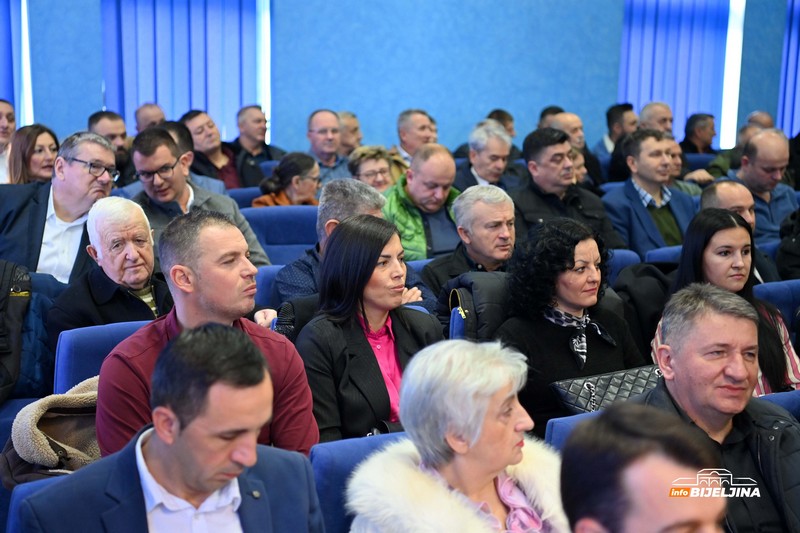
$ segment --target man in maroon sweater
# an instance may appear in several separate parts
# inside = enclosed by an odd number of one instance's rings
[[[256,290],[255,277],[257,270],[250,261],[247,243],[239,229],[224,215],[212,211],[196,210],[172,220],[159,239],[160,262],[175,303],[171,312],[145,326],[114,348],[101,366],[96,421],[97,435],[102,455],[107,455],[121,449],[142,427],[151,422],[150,395],[151,376],[157,357],[166,344],[185,328],[193,328],[210,322],[230,325],[247,333],[267,360],[274,387],[274,406],[272,419],[261,431],[259,443],[308,454],[312,445],[318,442],[319,433],[312,411],[312,399],[302,361],[293,345],[286,338],[241,317],[253,310]]]

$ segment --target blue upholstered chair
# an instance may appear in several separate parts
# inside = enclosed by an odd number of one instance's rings
[[[639,255],[635,252],[625,249],[613,249],[609,251],[609,261],[608,278],[607,282],[608,286],[612,286],[618,275],[621,270],[626,267],[633,264],[637,264],[641,262]]]
[[[274,168],[279,164],[280,160],[272,160],[266,161],[260,163],[259,165],[264,176],[268,177],[272,176]]]
[[[405,433],[393,433],[382,435],[350,439],[318,444],[312,447],[310,454],[310,460],[313,468],[318,495],[327,533],[346,533],[349,529],[353,518],[345,514],[345,492],[348,479],[356,466],[374,452],[399,439],[405,437]]]
[[[568,436],[577,424],[589,418],[597,415],[600,411],[596,411],[565,417],[555,418],[548,420],[546,428],[545,438],[545,442],[550,445],[559,450],[562,448]]]
[[[243,188],[237,188],[228,190],[228,194],[236,201],[239,209],[252,207],[252,201],[263,194],[259,187],[245,187]]]
[[[288,264],[301,257],[305,250],[314,247],[317,241],[316,226],[317,206],[278,206],[263,208],[245,208],[241,210],[273,264]]]
[[[255,298],[256,305],[275,309],[280,303],[273,303],[271,299],[272,293],[272,286],[278,272],[282,269],[284,265],[270,265],[259,267],[256,277],[257,290]]]
[[[757,249],[769,255],[773,261],[775,261],[778,248],[780,244],[781,240],[774,240],[758,245]]]
[[[769,401],[784,408],[792,414],[796,419],[800,419],[800,390],[795,390],[793,391],[783,392],[768,394],[761,397],[761,399]]]
[[[149,321],[136,321],[94,326],[63,331],[59,337],[56,352],[54,393],[64,393],[75,385],[88,378],[98,375],[102,362],[115,346],[128,337]]]
[[[757,285],[753,287],[754,296],[758,298],[769,302],[779,309],[790,332],[794,333],[795,325],[795,312],[800,306],[800,280],[783,280],[785,281],[770,282]]]
[[[658,262],[678,263],[680,258],[682,248],[681,244],[676,246],[668,246],[647,251],[645,255],[645,262],[649,263]]]
[[[624,186],[625,182],[621,181],[622,182],[610,182],[604,183],[600,185],[600,189],[605,193],[606,193]]]
[[[690,171],[701,169],[705,169],[709,164],[716,156],[715,154],[699,154],[685,153],[684,156],[689,167]]]

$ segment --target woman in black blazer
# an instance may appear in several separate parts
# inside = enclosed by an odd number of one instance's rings
[[[398,414],[400,381],[402,372],[412,356],[425,347],[443,339],[442,327],[436,318],[424,312],[402,306],[408,296],[405,286],[406,267],[403,250],[396,227],[390,222],[368,215],[358,215],[347,219],[335,228],[328,240],[320,269],[320,312],[299,334],[296,345],[304,362],[314,402],[313,408],[322,442],[366,435],[378,431],[383,432],[400,430]]]

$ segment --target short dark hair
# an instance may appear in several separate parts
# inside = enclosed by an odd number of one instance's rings
[[[697,113],[689,116],[685,125],[685,136],[688,137],[694,133],[695,129],[706,126],[707,122],[714,119],[713,115],[705,113]]]
[[[545,117],[565,112],[563,108],[557,105],[551,105],[543,108],[540,113],[539,120],[543,120]]]
[[[578,243],[587,239],[594,239],[597,243],[601,261],[601,285],[598,299],[602,297],[606,279],[608,256],[603,242],[599,235],[582,222],[568,218],[556,218],[542,222],[533,228],[527,241],[517,246],[507,266],[512,310],[517,315],[535,319],[539,317],[555,298],[557,277],[562,273],[574,267],[575,249]]]
[[[295,176],[305,177],[313,169],[316,162],[312,156],[302,152],[290,152],[282,157],[279,163],[273,170],[272,174],[269,178],[265,178],[260,184],[260,189],[264,194],[277,193],[287,188]]]
[[[167,131],[174,139],[181,153],[191,152],[194,151],[194,147],[192,135],[187,126],[183,123],[175,121],[167,121],[154,127]]]
[[[90,115],[88,119],[87,129],[91,131],[96,124],[100,121],[104,119],[113,120],[124,120],[122,116],[115,112],[105,110],[96,112]]]
[[[193,110],[188,111],[181,116],[178,121],[184,124],[202,114],[205,114],[206,112],[202,110],[193,109]]]
[[[624,471],[635,462],[649,455],[659,455],[686,467],[698,470],[721,467],[719,456],[708,438],[674,414],[651,407],[624,402],[609,407],[598,415],[579,424],[570,434],[562,450],[561,483],[561,495],[563,506],[571,527],[583,518],[593,518],[611,532],[621,531],[630,505],[630,495],[625,492]]]
[[[263,112],[262,107],[257,104],[250,104],[252,105],[247,105],[241,108],[237,113],[237,123],[241,122],[246,112],[252,109],[258,110]]]
[[[193,329],[185,329],[162,350],[157,360],[152,374],[150,402],[151,408],[162,406],[170,408],[176,415],[183,429],[206,409],[209,388],[218,382],[238,388],[252,387],[261,383],[270,372],[263,354],[244,331],[219,324],[206,324]]]
[[[535,160],[547,147],[568,142],[569,142],[569,136],[566,132],[553,128],[548,127],[535,130],[526,136],[523,143],[523,156],[526,161]]]
[[[201,209],[194,209],[171,220],[159,237],[158,246],[159,259],[162,271],[171,287],[170,269],[175,265],[194,266],[199,250],[197,250],[197,239],[202,230],[210,226],[223,227],[237,227],[231,219],[222,213]]]
[[[355,320],[356,314],[360,312],[366,322],[366,317],[363,311],[363,292],[375,268],[382,251],[393,235],[399,234],[395,225],[389,221],[369,215],[362,214],[349,217],[340,223],[332,232],[326,243],[319,274],[320,299],[320,311],[330,317],[333,321],[344,322]]]
[[[487,116],[487,118],[495,120],[501,123],[505,127],[510,123],[514,121],[513,116],[507,111],[503,109],[493,109]]]
[[[644,128],[636,130],[622,140],[622,153],[625,160],[630,156],[637,158],[639,157],[642,143],[649,138],[653,138],[657,141],[661,141],[665,139],[665,136],[663,132],[657,130]]]
[[[622,122],[625,113],[629,111],[633,112],[633,105],[629,103],[620,103],[610,106],[607,110],[606,114],[607,128],[609,132],[610,132],[614,124]]]
[[[151,157],[160,146],[165,146],[175,158],[179,158],[184,152],[181,151],[173,138],[164,128],[155,127],[153,128],[147,128],[136,136],[131,146],[131,153],[138,153],[146,157]]]

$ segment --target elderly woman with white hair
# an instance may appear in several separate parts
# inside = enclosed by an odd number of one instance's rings
[[[414,357],[405,371],[400,396],[400,418],[408,437],[375,454],[359,466],[350,482],[347,493],[348,510],[356,515],[350,531],[363,532],[453,531],[458,533],[487,532],[566,532],[570,529],[559,498],[559,479],[560,461],[556,453],[540,441],[526,437],[525,433],[533,428],[533,422],[518,400],[517,393],[526,382],[527,364],[523,355],[498,343],[475,344],[468,341],[450,340],[427,347]]]

